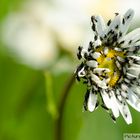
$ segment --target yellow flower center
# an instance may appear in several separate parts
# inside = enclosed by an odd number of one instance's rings
[[[98,68],[107,68],[111,71],[106,73],[108,74],[107,75],[110,80],[109,79],[108,86],[110,87],[114,87],[119,79],[120,79],[121,75],[121,72],[117,65],[116,66],[116,62],[117,56],[118,56],[122,58],[126,57],[125,56],[124,52],[117,51],[110,48],[108,48],[108,51],[106,55],[103,53],[104,49],[104,46],[102,46],[98,48],[97,47],[96,52],[100,52],[101,54],[99,58],[97,58],[97,62],[99,63]]]

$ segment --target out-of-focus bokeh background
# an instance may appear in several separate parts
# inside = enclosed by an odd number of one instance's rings
[[[0,140],[54,140],[55,136],[55,128],[57,115],[57,110],[60,99],[62,95],[61,92],[64,87],[66,82],[73,72],[78,64],[76,56],[76,50],[79,45],[86,46],[92,38],[92,35],[90,19],[91,15],[98,14],[102,15],[106,21],[114,16],[114,13],[118,12],[122,14],[128,9],[131,8],[135,10],[135,16],[130,28],[132,29],[140,26],[140,15],[139,0],[60,0],[0,0]],[[64,112],[62,122],[62,134],[63,140],[101,140],[105,139],[116,140],[123,140],[123,133],[140,133],[140,113],[137,112],[130,107],[133,118],[133,124],[129,125],[126,124],[122,117],[118,117],[116,125],[111,119],[108,114],[100,106],[94,113],[82,112],[82,106],[86,87],[80,83],[76,82],[72,88],[66,101],[64,108]]]

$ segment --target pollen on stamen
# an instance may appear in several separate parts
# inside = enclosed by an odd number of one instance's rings
[[[123,60],[124,55],[123,54],[122,52],[119,52],[115,50],[111,49],[107,47],[102,46],[94,51],[96,52],[94,53],[99,53],[100,55],[97,59],[98,64],[99,62],[98,68],[106,68],[110,70],[111,71],[107,73],[107,74],[110,79],[110,81],[108,81],[108,86],[111,87],[115,86],[120,77],[120,68],[117,67],[121,67],[121,63],[120,65],[118,61],[117,62],[117,57],[119,57]],[[121,57],[122,55],[122,59]]]

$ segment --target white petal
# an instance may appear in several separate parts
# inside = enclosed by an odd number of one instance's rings
[[[130,56],[126,57],[129,58],[127,59],[133,62],[133,64],[135,64],[139,65],[140,63],[140,57],[139,56],[135,56],[131,55],[133,56],[128,57]]]
[[[140,41],[139,41],[135,43],[129,46],[131,47],[127,48],[127,53],[128,51],[127,56],[131,56],[135,54],[135,55],[139,55],[140,51]]]
[[[115,31],[116,29],[115,30],[116,26],[118,26],[118,30],[119,29],[121,21],[121,19],[120,15],[116,15],[118,16],[115,16],[114,20],[112,21],[108,29],[108,32],[112,30]]]
[[[129,73],[137,77],[139,76],[140,72],[140,67],[136,67],[136,65],[134,68],[134,64],[133,66],[127,69],[128,73]]]
[[[106,46],[104,49],[104,54],[107,55],[108,53],[108,48]]]
[[[128,78],[129,79],[137,78],[138,76],[128,73],[126,73],[126,75]]]
[[[87,105],[89,111],[92,112],[94,111],[96,106],[97,100],[97,94],[93,93],[92,92],[91,90],[90,92]]]
[[[104,73],[109,72],[111,71],[107,68],[96,68],[95,67],[94,72],[99,74],[100,76],[104,71]]]
[[[86,63],[89,67],[96,68],[98,66],[98,62],[94,60],[89,60],[91,61],[87,61],[87,63]]]
[[[125,14],[123,18],[124,18],[124,21],[125,23],[121,25],[120,31],[124,34],[126,33],[129,27],[130,23],[133,18],[134,14],[134,11],[131,9],[129,9]],[[126,17],[130,16],[129,17],[129,18]]]
[[[132,58],[137,60],[140,61],[140,57],[138,56],[127,56],[128,58]]]
[[[132,64],[131,66],[136,68],[140,68],[140,65],[138,64],[134,64],[136,63]]]
[[[106,84],[107,84],[106,81],[106,79],[102,80],[102,81],[97,83],[99,87],[101,87],[103,89],[107,89],[108,88]]]
[[[123,117],[127,123],[127,124],[131,124],[132,123],[132,119],[130,111],[127,104],[126,104],[125,100],[123,100],[121,96],[120,97],[122,101],[121,103],[118,99],[117,102],[117,104],[120,111]]]
[[[85,74],[84,68],[84,66],[78,73],[79,78],[80,77],[84,77],[86,73]]]
[[[121,84],[121,88],[123,91],[127,91],[128,88],[129,87],[124,84]]]
[[[117,104],[117,100],[115,96],[113,91],[111,91],[111,100],[110,98],[111,102],[111,107],[113,115],[117,118],[118,116],[119,118],[119,110]]]
[[[95,49],[98,45],[99,47],[102,43],[100,39],[99,40],[99,36],[98,38],[94,43]]]
[[[106,82],[104,80],[100,80],[100,78],[96,75],[92,73],[91,72],[91,77],[92,81],[93,81],[100,87],[104,89],[107,89]]]
[[[119,112],[116,100],[116,98],[113,91],[112,91],[109,93],[108,93],[104,90],[102,90],[101,94],[104,102],[107,108],[111,109],[113,114],[115,118],[119,117]]]
[[[120,62],[124,62],[125,60],[125,59],[119,56],[117,56],[117,58]]]
[[[116,60],[115,62],[118,69],[121,69],[121,65],[119,61]]]
[[[92,55],[93,58],[95,59],[99,58],[101,54],[98,52],[94,52]]]
[[[123,41],[125,42],[120,46],[123,48],[127,48],[134,45],[134,43],[136,43],[140,38],[140,28],[138,28],[134,30],[129,33],[125,36],[120,39],[119,42],[119,43]],[[131,44],[129,43],[131,40]]]
[[[96,24],[96,28],[98,35],[102,37],[104,34],[104,30],[105,32],[106,26],[104,20],[102,17],[103,16],[97,16],[95,17],[97,21]]]
[[[128,98],[128,94],[126,93],[127,92],[122,90],[121,92],[121,96],[126,99]]]
[[[130,50],[135,48],[135,47],[140,45],[140,41],[137,41],[137,42],[133,44],[129,47],[132,47],[128,50],[132,51]]]
[[[135,86],[131,87],[131,88],[138,97],[139,99],[140,97],[140,87],[136,86]]]
[[[140,87],[135,85],[134,84],[131,88],[131,92],[132,90],[133,92],[137,97],[139,100],[140,98]]]
[[[140,112],[140,100],[133,91],[129,89],[128,92],[128,98],[127,102],[135,109]]]
[[[83,48],[82,49],[81,54],[83,59],[86,52],[87,55],[88,53],[87,49]]]
[[[136,64],[132,63],[134,64],[130,64],[132,65],[128,68],[127,67],[128,72],[134,75],[137,75],[138,76],[139,71],[140,73],[140,65]],[[135,74],[135,72],[136,72],[136,73]]]
[[[111,104],[110,103],[110,99],[108,93],[104,90],[103,89],[101,93],[102,97],[102,98],[107,108],[110,108]]]

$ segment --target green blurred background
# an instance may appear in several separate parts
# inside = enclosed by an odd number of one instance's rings
[[[46,81],[48,82],[44,75],[44,71],[49,71],[51,74],[52,85],[53,95],[51,100],[55,103],[57,107],[60,99],[62,95],[61,92],[64,87],[66,82],[71,75],[72,70],[59,70],[59,73],[53,71],[58,68],[54,66],[56,59],[54,60],[53,65],[41,68],[35,68],[29,65],[22,62],[20,64],[20,58],[18,58],[14,52],[14,56],[7,46],[7,44],[1,39],[0,46],[0,140],[54,140],[55,136],[55,120],[47,109],[48,104],[49,100],[47,96],[47,92]],[[100,107],[96,111],[92,113],[86,112],[82,112],[82,108],[84,96],[86,88],[82,83],[78,83],[76,82],[72,88],[66,101],[64,108],[64,114],[62,122],[62,132],[63,140],[104,140],[102,139],[111,140],[123,140],[123,133],[140,133],[140,113],[137,112],[130,107],[131,112],[133,117],[133,122],[130,126],[126,124],[122,117],[117,118],[117,124],[112,121],[107,112]],[[21,5],[26,1],[22,0],[0,0],[0,24],[2,25],[7,16],[14,11],[19,12]],[[65,44],[57,38],[56,34],[51,34],[55,36],[55,41],[56,45],[59,49],[59,54],[56,58],[66,58],[68,55],[68,60],[71,61],[69,65],[72,66],[71,63],[74,63],[74,67],[72,68],[73,70],[78,63],[79,62],[75,61],[75,54],[71,54],[75,51],[70,51],[64,48]],[[114,1],[106,0],[108,7],[103,7],[104,1],[100,1],[96,6],[93,2],[93,9],[96,7],[97,11],[104,13],[105,18],[111,17],[113,15],[106,15],[109,13],[114,12],[117,8],[121,8],[121,3]],[[129,2],[124,4],[125,9],[129,8],[128,4],[133,1],[127,1]],[[135,26],[140,25],[139,19],[132,25]],[[110,9],[110,11],[107,9],[114,4],[115,9]],[[52,3],[56,3],[51,1],[44,1],[52,6],[51,2]],[[57,5],[61,10],[61,4],[58,0]],[[91,17],[89,16],[86,21],[88,25]],[[86,8],[89,10],[92,9],[92,6],[90,2],[90,8]],[[92,11],[87,14],[91,15],[95,11]],[[84,26],[85,29],[90,28],[90,26]],[[70,43],[74,40],[70,40],[66,43]],[[140,14],[139,11],[136,11],[138,16]],[[53,9],[57,14],[57,9]],[[66,66],[62,64],[62,68]],[[139,1],[136,1],[136,6]],[[0,37],[3,38],[2,33]],[[28,0],[26,2],[28,5]],[[109,11],[105,13],[104,11]],[[68,1],[66,0],[66,4]]]

